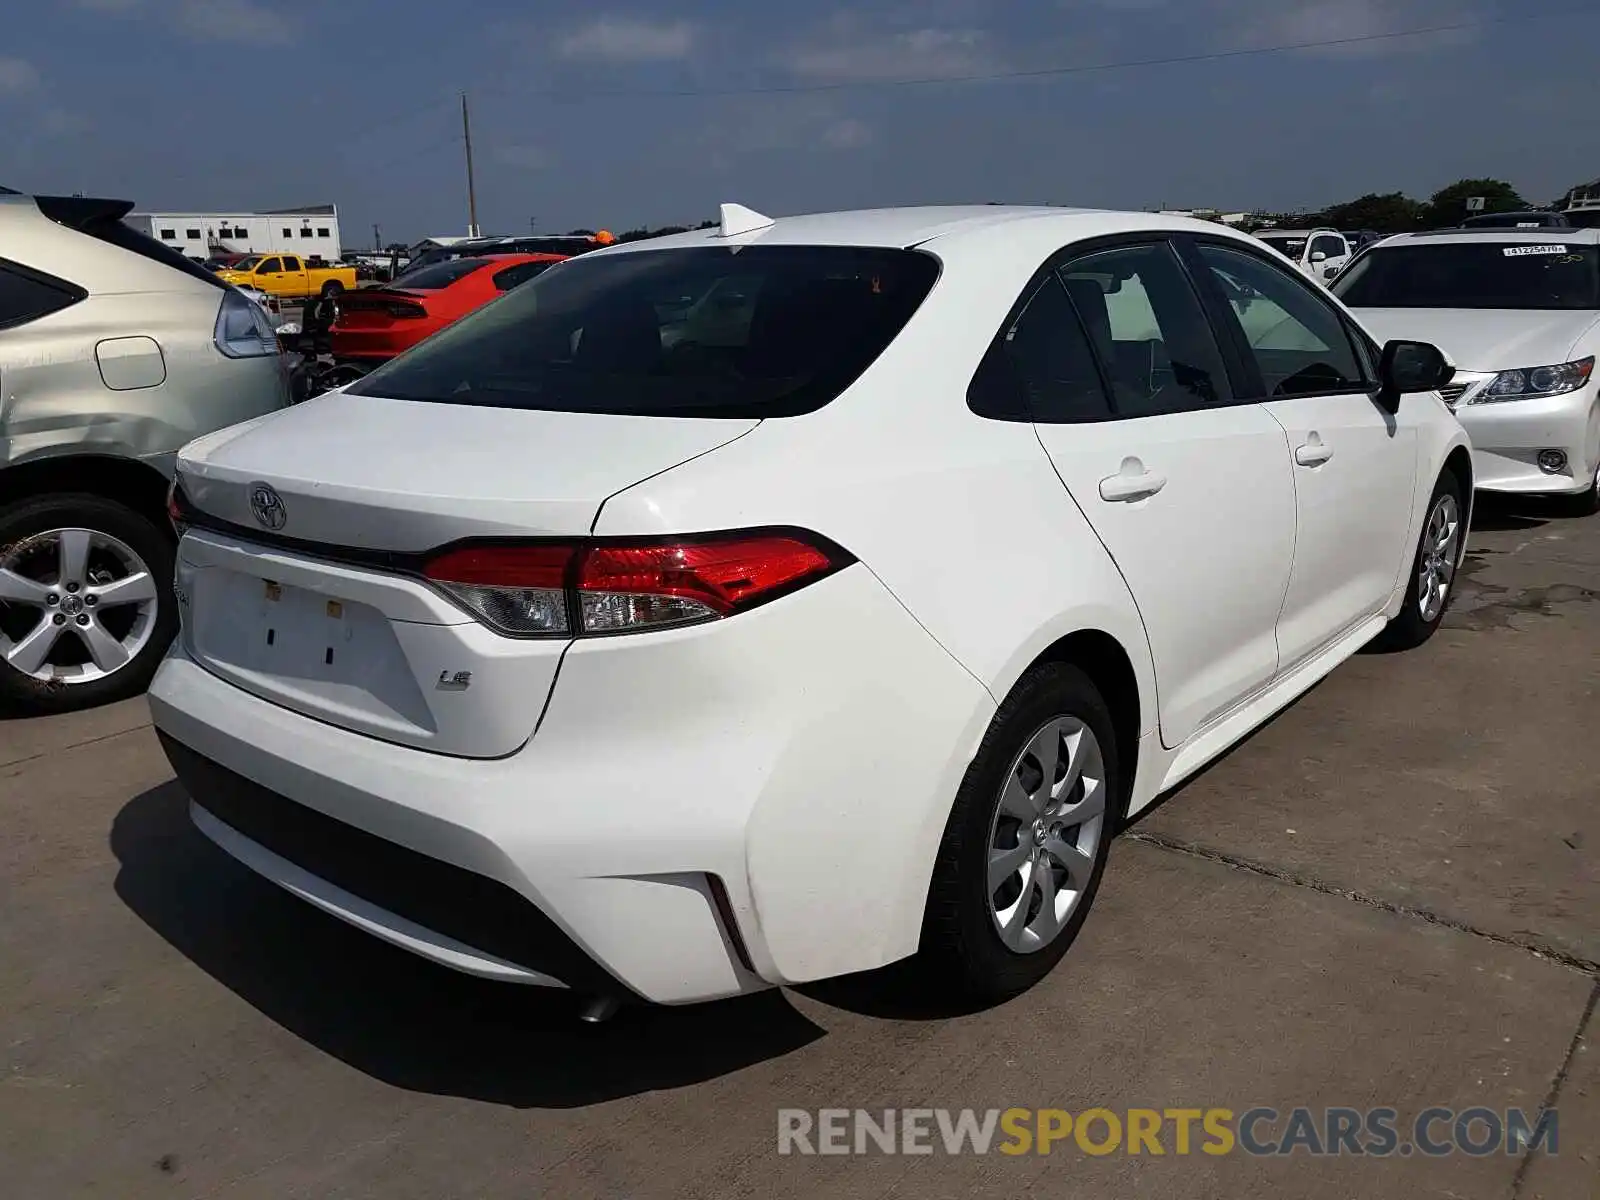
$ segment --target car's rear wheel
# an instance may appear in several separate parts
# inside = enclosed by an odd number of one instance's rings
[[[1121,808],[1118,757],[1109,710],[1093,683],[1076,666],[1046,663],[1025,677],[999,709],[958,793],[935,866],[919,951],[920,964],[939,988],[966,999],[992,1003],[1033,986],[1055,967],[1078,933],[1093,904]]]
[[[136,695],[146,688],[177,627],[172,587],[174,552],[170,535],[140,513],[97,496],[68,494],[37,497],[0,508],[0,707],[28,715],[74,710]]]
[[[341,282],[334,280],[330,280],[325,282],[320,291],[321,297],[325,299],[332,299],[342,294],[345,289]]]
[[[1450,470],[1442,473],[1430,498],[1413,562],[1404,603],[1399,614],[1392,619],[1375,641],[1378,648],[1385,650],[1413,649],[1430,639],[1441,623],[1454,594],[1453,586],[1467,532],[1462,484]]]

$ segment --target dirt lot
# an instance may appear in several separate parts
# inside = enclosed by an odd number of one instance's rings
[[[570,1002],[457,977],[365,938],[245,873],[193,831],[140,702],[73,717],[0,726],[0,1192],[24,1200],[76,1197],[418,1197],[872,1196],[1273,1197],[1600,1197],[1600,1060],[1593,1018],[1600,957],[1600,731],[1600,518],[1580,522],[1497,510],[1485,515],[1449,626],[1420,653],[1360,656],[1122,837],[1095,915],[1065,965],[1037,991],[993,1012],[935,1020],[890,979],[861,980],[696,1009],[629,1013],[598,1029],[577,1025]],[[779,1107],[1107,1108],[1392,1106],[1406,1119],[1431,1106],[1539,1109],[1558,1107],[1560,1152],[1377,1158],[1176,1154],[1088,1156],[1065,1144],[1050,1155],[781,1157],[776,1150]]]

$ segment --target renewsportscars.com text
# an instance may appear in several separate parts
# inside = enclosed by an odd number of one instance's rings
[[[1530,1147],[1558,1153],[1558,1113],[1552,1109],[1529,1116],[1521,1110],[1427,1108],[1408,1119],[1392,1108],[1297,1107],[1284,1113],[1265,1106],[1242,1111],[1214,1108],[1092,1108],[1076,1112],[1058,1108],[960,1109],[779,1109],[776,1146],[780,1155],[967,1154],[1043,1155],[1058,1151],[1096,1156],[1115,1154],[1144,1155],[1362,1156],[1366,1157],[1519,1154]]]

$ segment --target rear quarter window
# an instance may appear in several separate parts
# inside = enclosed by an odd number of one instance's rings
[[[70,306],[84,298],[87,293],[74,285],[11,262],[0,259],[0,330],[15,328]]]
[[[931,290],[939,273],[938,261],[920,251],[826,246],[721,246],[637,251],[573,259],[527,283],[370,374],[349,389],[352,393],[438,403],[609,414],[743,418],[795,415],[822,407],[855,381],[897,336]]]

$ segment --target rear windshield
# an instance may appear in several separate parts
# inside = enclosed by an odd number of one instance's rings
[[[1568,224],[1564,217],[1553,213],[1525,213],[1514,213],[1491,214],[1470,218],[1463,222],[1463,227],[1470,228],[1519,228],[1564,227]]]
[[[445,288],[485,266],[489,260],[482,258],[459,258],[454,260],[421,267],[403,273],[392,282],[391,287],[418,290],[436,290]]]
[[[1406,308],[1584,310],[1600,308],[1600,251],[1593,245],[1562,244],[1553,237],[1551,241],[1492,242],[1407,245],[1374,249],[1363,255],[1331,287],[1347,306],[1362,308]]]
[[[1292,259],[1297,260],[1303,256],[1307,243],[1307,239],[1303,238],[1273,237],[1263,236],[1260,239],[1272,248]]]
[[[532,280],[365,377],[348,390],[356,394],[479,406],[611,414],[744,418],[795,415],[823,407],[859,376],[895,338],[938,278],[938,263],[930,256],[910,250],[801,246],[749,246],[640,251],[575,259]]]

